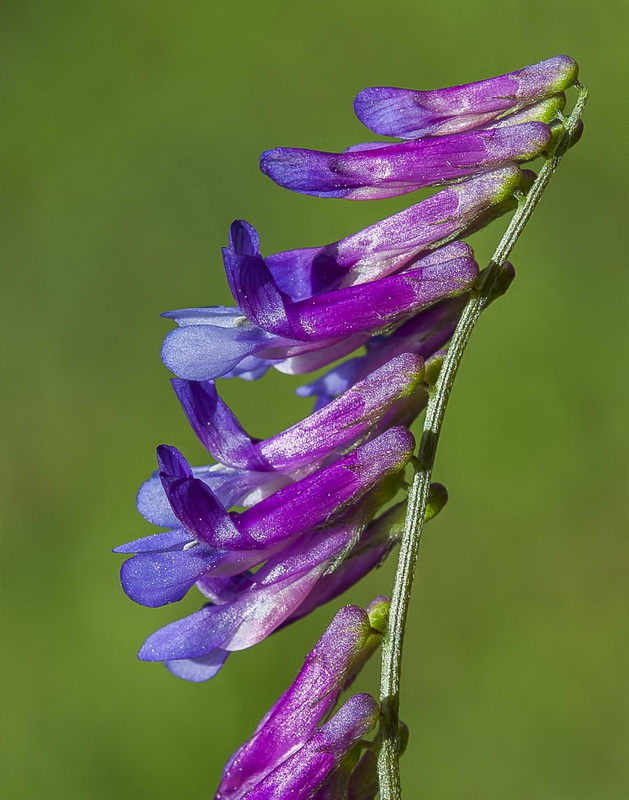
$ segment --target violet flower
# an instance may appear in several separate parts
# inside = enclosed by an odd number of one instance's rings
[[[322,247],[288,251],[262,259],[257,232],[247,223],[234,223],[230,232],[230,245],[223,254],[237,303],[251,295],[241,308],[200,308],[169,312],[165,316],[175,319],[180,327],[168,333],[161,352],[165,365],[181,378],[196,381],[235,376],[254,379],[264,374],[269,367],[300,355],[303,371],[319,369],[358,349],[382,323],[374,313],[353,327],[330,325],[330,315],[337,318],[379,301],[388,291],[395,291],[396,314],[411,316],[423,305],[464,290],[447,259],[428,276],[417,272],[381,286],[377,280],[405,268],[421,268],[421,257],[456,237],[477,229],[514,206],[512,194],[524,178],[515,165],[509,165],[444,190],[430,198],[338,242]],[[469,262],[461,262],[469,269],[467,276],[458,275],[468,286],[477,269]],[[448,284],[431,294],[436,273],[448,280]],[[345,293],[342,289],[367,282],[368,286]]]
[[[371,438],[406,417],[404,401],[417,393],[423,379],[423,360],[407,349],[386,362],[382,359],[376,370],[365,375],[323,413],[314,414],[283,432],[263,441],[255,440],[246,433],[231,411],[220,398],[213,382],[191,382],[174,380],[173,384],[194,431],[204,445],[220,463],[211,466],[192,468],[193,476],[207,484],[224,507],[253,505],[274,492],[313,471],[323,462],[338,456],[342,450],[357,442]],[[140,487],[137,502],[138,509],[148,521],[166,528],[177,528],[179,523],[166,497],[159,474],[155,474]]]
[[[238,244],[225,264],[231,289],[247,319],[268,332],[306,342],[328,341],[332,338],[346,338],[352,335],[379,332],[446,297],[459,295],[471,286],[478,274],[478,266],[471,256],[452,257],[447,247],[436,251],[415,262],[402,272],[373,281],[323,293],[300,301],[293,301],[279,288],[259,251],[254,230],[244,223],[234,223],[232,231]]]
[[[121,579],[124,590],[130,598],[141,604],[154,607],[180,600],[201,577],[211,575],[234,575],[262,563],[283,549],[299,536],[332,522],[389,476],[400,472],[412,456],[415,441],[408,430],[396,426],[357,448],[334,463],[276,492],[243,512],[228,514],[209,487],[193,475],[189,465],[176,449],[162,446],[158,450],[161,479],[169,502],[181,528],[144,538],[116,548],[116,552],[137,554],[122,564]]]
[[[519,188],[523,179],[528,181],[515,164],[510,164],[441,190],[430,197],[339,241],[324,246],[286,251],[265,257],[266,262],[279,288],[293,300],[300,300],[325,291],[381,278],[409,266],[421,256],[488,223],[501,214],[514,208],[513,192]]]
[[[366,523],[382,504],[396,493],[398,488],[393,481],[385,482],[379,489],[348,512],[338,524],[300,538],[271,558],[256,573],[244,572],[232,577],[202,576],[195,585],[211,603],[188,617],[165,626],[149,636],[139,652],[140,660],[163,662],[174,675],[198,683],[211,679],[218,673],[230,653],[254,646],[276,630],[300,619],[345,592],[372,570],[379,567],[399,540],[403,528],[406,502],[397,504],[365,527]],[[440,484],[431,485],[427,521],[440,512],[447,500],[447,492]]]
[[[296,148],[277,148],[265,152],[261,157],[260,168],[272,180],[285,188],[304,194],[322,197],[355,200],[383,199],[408,193],[424,187],[447,183],[501,167],[511,162],[526,162],[540,155],[548,145],[552,136],[550,127],[542,122],[534,121],[506,127],[497,127],[391,144],[384,143],[355,146],[340,154]]]
[[[441,136],[477,128],[500,118],[509,119],[506,115],[562,92],[575,82],[579,67],[571,57],[559,55],[511,73],[469,84],[428,91],[417,91],[387,87],[370,87],[359,93],[354,102],[355,113],[365,125],[377,134],[408,139],[414,139],[427,136]]]
[[[173,385],[191,425],[201,442],[217,461],[228,467],[257,472],[282,472],[293,473],[306,467],[312,469],[335,453],[339,453],[357,441],[370,438],[395,423],[395,411],[400,401],[413,394],[420,385],[423,375],[423,359],[408,349],[380,365],[343,393],[323,411],[313,414],[282,432],[265,440],[254,440],[242,427],[233,413],[220,397],[213,382],[194,382],[175,380]]]
[[[340,610],[308,657],[294,682],[267,714],[251,738],[238,749],[227,763],[214,800],[269,800],[290,797],[296,800],[309,800],[355,744],[373,728],[377,719],[377,705],[369,695],[356,695],[325,723],[340,695],[351,683],[361,667],[377,647],[386,623],[388,604],[387,598],[378,598],[366,611],[356,606],[347,606]]]
[[[334,526],[314,534],[307,534],[270,559],[256,573],[244,573],[230,579],[202,578],[196,585],[212,602],[190,616],[167,625],[148,637],[137,656],[143,661],[162,661],[177,676],[198,682],[214,676],[230,652],[246,649],[260,642],[281,625],[302,602],[334,562],[351,544],[359,527],[358,523]]]

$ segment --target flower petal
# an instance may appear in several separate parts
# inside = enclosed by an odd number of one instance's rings
[[[358,694],[349,698],[330,720],[312,735],[306,743],[254,786],[245,796],[248,800],[285,800],[289,797],[295,800],[310,800],[313,794],[341,761],[353,745],[374,728],[378,718],[378,705],[369,694]]]
[[[469,289],[478,275],[478,265],[472,257],[463,257],[423,266],[423,259],[409,269],[376,281],[329,292],[293,304],[287,308],[287,314],[296,333],[302,339],[312,341],[325,337],[348,335],[361,331],[377,332],[399,323],[423,309],[446,298],[461,294]]]
[[[186,461],[176,448],[161,445],[158,449],[158,458],[160,465],[160,477],[166,495],[173,511],[179,521],[196,539],[218,549],[224,549],[234,541],[242,538],[226,511],[210,488],[199,479],[192,477],[192,473]]]
[[[227,658],[230,654],[226,651],[217,649],[205,656],[193,659],[187,659],[166,661],[165,665],[173,675],[191,682],[204,682],[216,676],[223,666]]]
[[[202,574],[217,563],[217,557],[205,548],[195,547],[188,550],[144,553],[135,556],[124,562],[121,568],[121,581],[123,589],[129,598],[142,605],[150,607],[157,607],[181,600]]]
[[[238,220],[231,224],[230,233],[230,245],[223,252],[225,266],[229,284],[236,301],[246,317],[261,328],[276,335],[291,338],[292,331],[284,311],[284,305],[287,298],[277,285],[266,267],[259,250],[259,238],[253,227],[244,221]]]
[[[237,520],[238,529],[246,536],[245,542],[253,541],[265,547],[291,539],[301,533],[330,522],[348,506],[355,503],[385,478],[402,470],[411,457],[414,449],[414,439],[406,428],[394,427],[344,456],[332,464],[282,489],[239,514]],[[232,547],[241,546],[232,543]]]
[[[242,324],[229,327],[214,324],[203,320],[191,325],[180,327],[167,334],[162,347],[162,358],[164,365],[178,376],[190,380],[203,380],[214,379],[232,371],[244,360],[272,346],[277,346],[283,343],[279,338],[248,323],[240,313]]]
[[[219,396],[213,381],[195,382],[197,381],[173,380],[172,384],[191,426],[203,445],[220,463],[233,468],[247,470],[259,470],[261,465],[251,438],[244,430],[233,413]]]

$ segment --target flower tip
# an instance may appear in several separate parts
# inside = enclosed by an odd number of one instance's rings
[[[156,453],[159,472],[165,474],[175,477],[182,478],[192,478],[192,472],[188,463],[182,454],[176,447],[168,445],[159,445],[156,449]]]
[[[564,54],[560,54],[540,63],[548,67],[549,72],[555,72],[556,79],[551,88],[556,92],[561,92],[573,85],[577,81],[579,70],[579,66],[577,62],[569,56]]]
[[[237,219],[231,223],[229,231],[229,250],[239,255],[255,255],[259,254],[260,244],[259,234],[254,226],[244,220]]]

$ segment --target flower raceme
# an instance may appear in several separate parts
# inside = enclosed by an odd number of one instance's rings
[[[375,133],[403,141],[362,143],[339,153],[280,147],[263,153],[261,170],[280,185],[308,195],[361,200],[395,197],[429,186],[441,187],[432,195],[335,242],[262,255],[258,232],[245,221],[233,222],[223,260],[234,307],[189,308],[164,314],[178,323],[163,342],[162,359],[177,377],[172,384],[195,434],[217,463],[193,469],[175,447],[158,447],[158,470],[140,489],[137,508],[152,523],[166,529],[116,548],[131,557],[121,567],[122,586],[131,599],[151,608],[179,601],[195,586],[206,602],[198,611],[151,634],[140,650],[140,659],[163,662],[174,675],[196,682],[215,676],[231,652],[246,648],[343,593],[383,560],[399,538],[405,507],[404,501],[382,512],[403,485],[402,477],[415,445],[409,426],[422,411],[466,301],[476,289],[479,269],[471,247],[462,239],[514,209],[536,176],[520,165],[548,151],[562,132],[565,92],[577,79],[577,65],[567,56],[558,56],[512,73],[466,85],[427,91],[382,87],[365,88],[354,101],[357,117]],[[298,734],[274,709],[251,740],[229,763],[217,798],[229,800],[293,796],[302,800],[368,800],[374,796],[373,750],[364,753],[358,768],[355,744],[374,722],[374,701],[359,695],[327,720],[344,680],[326,694],[325,709]],[[221,398],[216,378],[259,379],[271,368],[292,376],[327,370],[296,390],[298,395],[315,397],[314,413],[264,441],[252,437]],[[427,517],[443,507],[447,494],[435,483]],[[268,743],[283,738],[268,720],[286,727],[286,741],[271,758]],[[507,262],[497,290],[502,292],[514,275]],[[245,768],[245,753],[256,754]]]

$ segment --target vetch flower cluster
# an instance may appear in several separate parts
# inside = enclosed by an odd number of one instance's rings
[[[351,684],[363,665],[377,649],[386,625],[389,604],[387,598],[378,598],[365,610],[355,606],[347,606],[341,609],[305,661],[294,682],[267,713],[251,738],[233,753],[225,769],[214,800],[270,800],[290,797],[323,800],[354,797],[358,800],[368,800],[376,794],[366,794],[363,790],[377,785],[375,761],[371,755],[374,745],[364,740],[377,723],[379,706],[369,694],[354,694],[334,713],[339,697]]]
[[[186,308],[164,314],[178,323],[163,342],[162,359],[177,377],[171,382],[191,427],[212,458],[210,466],[192,467],[176,448],[162,444],[157,450],[158,471],[140,488],[137,507],[148,521],[164,529],[115,549],[131,556],[121,567],[122,588],[133,601],[152,608],[180,601],[194,586],[206,600],[201,609],[152,633],[139,650],[140,660],[163,662],[173,674],[196,683],[215,677],[231,653],[249,647],[346,591],[385,559],[405,530],[406,501],[397,499],[416,445],[409,427],[428,404],[457,326],[477,297],[483,298],[476,315],[508,286],[515,274],[505,255],[495,260],[487,292],[471,247],[461,239],[527,202],[527,192],[542,179],[520,165],[577,141],[581,125],[565,128],[563,92],[577,81],[577,64],[564,55],[515,72],[472,84],[429,91],[379,87],[364,89],[355,100],[356,116],[375,133],[404,141],[359,143],[338,154],[280,146],[261,155],[260,169],[279,185],[304,194],[357,201],[392,197],[430,186],[444,187],[429,197],[334,243],[264,255],[255,227],[242,220],[232,223],[222,259],[234,306]],[[369,695],[354,695],[331,717],[332,708],[381,637],[389,604],[381,597],[366,612],[352,605],[341,609],[290,688],[227,765],[216,800],[269,800],[291,796],[299,800],[369,800],[377,794],[376,759],[396,739],[397,756],[401,750],[395,710],[371,744],[362,741],[378,719],[378,706]],[[250,435],[218,393],[217,378],[259,379],[271,368],[292,376],[328,369],[296,390],[298,395],[316,399],[311,415],[263,441]],[[420,507],[425,521],[442,509],[448,495],[440,484],[428,484],[419,507],[411,490],[409,509]],[[394,591],[392,613],[400,600]]]

